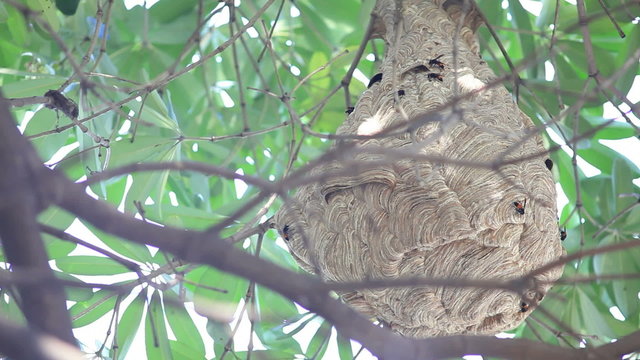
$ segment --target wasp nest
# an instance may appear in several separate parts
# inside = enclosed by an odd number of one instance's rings
[[[552,174],[546,166],[542,141],[532,122],[517,106],[479,55],[474,33],[478,23],[475,9],[465,9],[452,0],[404,0],[401,13],[394,10],[395,0],[379,0],[375,10],[379,23],[374,27],[387,44],[387,51],[379,72],[338,131],[338,135],[375,135],[370,138],[342,140],[342,157],[323,164],[314,171],[324,181],[301,187],[295,196],[276,214],[276,223],[298,263],[308,271],[317,273],[326,281],[345,282],[416,277],[504,281],[519,278],[563,255],[556,215],[556,195]],[[425,337],[453,334],[490,334],[518,326],[561,274],[563,269],[555,268],[536,276],[530,289],[521,293],[497,289],[446,287],[414,287],[371,289],[343,292],[341,297],[357,310],[386,324],[395,331],[406,336]],[[453,106],[445,107],[455,97],[462,99]],[[452,62],[455,48],[457,65]]]

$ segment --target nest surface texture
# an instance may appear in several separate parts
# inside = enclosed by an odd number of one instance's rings
[[[546,166],[542,141],[529,118],[521,112],[503,85],[483,88],[495,81],[495,75],[480,57],[473,30],[478,26],[472,10],[463,13],[457,6],[446,6],[450,1],[404,0],[401,13],[395,12],[395,0],[380,0],[376,7],[381,35],[387,44],[387,52],[379,70],[383,78],[365,91],[337,133],[357,135],[391,134],[368,139],[349,140],[352,151],[345,151],[342,158],[325,163],[314,170],[313,175],[323,175],[323,181],[301,187],[276,215],[275,221],[296,260],[306,271],[318,273],[325,281],[346,282],[417,277],[453,279],[507,280],[521,277],[563,255],[556,215],[556,193],[552,174]],[[562,273],[562,268],[558,267],[538,275],[526,291],[520,293],[496,289],[445,287],[414,287],[367,289],[340,293],[342,298],[361,313],[381,321],[400,334],[413,337],[426,337],[456,334],[490,334],[515,327],[522,322]],[[456,95],[465,97],[452,109],[433,112]],[[457,66],[453,62],[454,44],[457,52]],[[492,168],[478,164],[499,164]],[[442,66],[430,61],[437,58]],[[523,298],[530,302],[523,307]]]

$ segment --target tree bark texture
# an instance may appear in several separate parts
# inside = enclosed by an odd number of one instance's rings
[[[71,344],[75,344],[75,339],[72,333],[71,321],[66,308],[66,298],[63,288],[55,280],[54,275],[49,265],[49,259],[39,231],[36,217],[45,206],[45,198],[51,197],[41,184],[37,170],[42,167],[42,162],[34,152],[16,153],[16,149],[29,148],[28,142],[17,129],[10,113],[8,103],[0,92],[0,131],[4,138],[0,143],[0,162],[3,166],[3,174],[0,178],[0,237],[6,258],[14,272],[30,271],[52,280],[47,284],[25,284],[16,286],[20,297],[18,301],[29,324],[33,328],[56,337]]]
[[[464,8],[461,1],[379,0],[375,7],[376,33],[386,42],[386,54],[378,71],[383,76],[362,94],[353,111],[338,130],[338,135],[361,135],[357,139],[339,141],[336,147],[350,145],[343,158],[327,164],[316,172],[326,176],[325,182],[302,187],[276,216],[276,223],[299,264],[308,271],[318,273],[326,281],[344,282],[419,277],[508,281],[521,277],[563,255],[556,215],[556,192],[551,172],[545,166],[545,150],[537,130],[480,56],[474,33],[480,23],[475,8]],[[515,327],[526,318],[562,273],[560,266],[538,275],[518,293],[501,289],[441,287],[369,289],[341,293],[342,298],[357,310],[381,321],[403,336],[426,337],[454,334],[490,334]]]

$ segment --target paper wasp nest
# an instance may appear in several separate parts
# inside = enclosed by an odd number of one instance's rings
[[[324,164],[312,173],[324,177],[324,181],[301,187],[293,198],[276,214],[276,223],[298,263],[307,271],[316,272],[326,281],[345,282],[415,277],[502,280],[518,278],[563,255],[556,215],[556,193],[551,171],[547,168],[541,139],[531,120],[518,109],[511,96],[480,57],[473,32],[479,24],[477,15],[472,9],[465,18],[456,0],[404,0],[402,14],[396,14],[393,0],[379,0],[375,10],[378,16],[377,32],[387,42],[387,52],[379,70],[381,78],[362,94],[353,111],[338,130],[339,135],[380,135],[369,139],[342,140],[342,144],[353,145],[340,152],[345,157]],[[489,334],[512,328],[520,324],[563,272],[560,266],[537,276],[534,287],[523,293],[481,288],[429,287],[368,289],[341,293],[342,298],[358,311],[383,322],[404,336],[425,337],[452,334]],[[435,112],[457,95],[463,98],[454,106]],[[457,49],[457,66],[453,62],[454,42]],[[523,296],[533,302],[522,303]],[[493,170],[485,165],[498,164]]]

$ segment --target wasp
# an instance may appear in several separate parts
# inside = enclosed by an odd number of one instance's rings
[[[427,76],[430,81],[435,79],[436,80],[443,81],[443,76],[441,74],[435,73],[429,73]]]
[[[283,237],[285,241],[289,241],[290,240],[289,231],[289,225],[285,225],[283,228],[282,233],[283,231]]]
[[[350,114],[354,111],[354,107],[347,107],[346,111],[345,112],[346,114]]]
[[[367,87],[367,88],[371,88],[374,84],[381,81],[382,79],[383,74],[381,73],[377,73],[371,78],[369,83]]]
[[[530,307],[528,303],[524,302],[521,302],[520,305],[520,312],[523,313],[527,312],[528,311]]]
[[[513,202],[514,207],[515,205],[516,210],[519,214],[524,215],[525,211],[526,204],[526,200],[525,198],[523,202],[517,201]]]
[[[546,159],[545,162],[545,164],[548,169],[548,170],[552,170],[553,166],[553,161],[550,159]]]
[[[52,109],[59,110],[63,112],[67,116],[72,119],[77,119],[78,115],[78,107],[76,103],[72,100],[68,98],[60,92],[56,90],[49,90],[43,95],[49,99],[49,103],[45,104],[45,107]]]
[[[397,95],[400,96],[404,96],[405,94],[405,90],[398,90]]]
[[[437,67],[444,71],[445,68],[445,64],[438,60],[445,54],[442,54],[433,59],[430,60],[429,63],[430,66]]]
[[[418,65],[406,71],[402,74],[402,78],[403,77],[408,74],[412,73],[429,72],[430,70],[427,66],[420,64],[422,65]]]
[[[565,228],[561,230],[560,231],[560,238],[563,242],[566,239],[567,235],[566,228]]]

